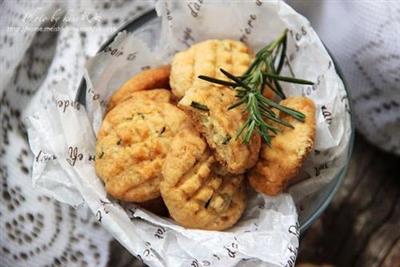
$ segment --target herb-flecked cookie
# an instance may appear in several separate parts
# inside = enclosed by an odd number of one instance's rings
[[[233,109],[228,109],[237,99],[234,91],[226,87],[218,87],[209,83],[207,87],[198,86],[194,86],[187,91],[185,95],[178,104],[179,107],[185,110],[195,123],[195,127],[202,133],[210,147],[213,149],[215,157],[228,172],[238,174],[244,173],[245,171],[254,166],[258,158],[261,142],[260,136],[256,133],[251,136],[249,143],[244,143],[241,138],[236,138],[238,132],[241,127],[247,120],[247,113],[243,105]]]
[[[206,142],[194,128],[189,124],[185,124],[181,131],[174,138],[163,167],[163,179],[160,186],[161,194],[172,218],[178,223],[184,227],[210,230],[221,230],[226,229],[234,225],[240,218],[246,206],[246,192],[244,176],[227,174],[223,175],[218,174],[217,168],[219,168],[217,161],[214,158]]]
[[[161,169],[170,146],[171,141],[186,118],[185,113],[167,101],[169,90],[153,90],[149,91],[136,92],[134,96],[119,104],[106,114],[97,136],[95,169],[98,176],[104,181],[107,192],[116,199],[135,202],[142,202],[156,198],[160,196],[159,185],[162,178]],[[158,94],[158,98],[153,97]]]
[[[238,131],[248,118],[243,106],[232,109],[228,108],[237,101],[236,92],[230,88],[217,84],[213,84],[198,78],[199,74],[223,80],[230,80],[219,70],[221,68],[235,75],[242,75],[250,65],[252,58],[251,50],[242,42],[231,40],[208,40],[194,45],[187,50],[177,53],[174,57],[171,66],[170,84],[173,94],[182,98],[178,104],[178,106],[188,112],[195,124],[195,126],[205,138],[210,147],[214,150],[215,157],[228,172],[238,174],[244,173],[248,169],[254,166],[257,160],[261,142],[259,134],[254,134],[248,144],[244,144],[241,139],[236,138]]]
[[[271,140],[271,147],[263,143],[260,153],[260,158],[256,165],[251,171],[249,175],[250,185],[258,192],[273,196],[282,192],[285,188],[288,182],[296,176],[304,161],[312,149],[314,144],[315,134],[315,106],[313,101],[309,98],[297,96],[293,96],[281,101],[280,105],[291,108],[301,112],[306,116],[304,122],[299,121],[284,113],[280,113],[280,118],[290,123],[294,127],[292,128],[281,125],[276,125],[281,131]]]

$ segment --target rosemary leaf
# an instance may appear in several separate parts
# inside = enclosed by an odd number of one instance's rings
[[[278,118],[275,117],[270,115],[271,114],[265,114],[265,117],[272,121],[276,122],[290,128],[294,128],[290,123],[285,120]]]
[[[282,76],[266,72],[264,72],[263,75],[274,80],[284,81],[287,82],[299,84],[310,85],[314,85],[314,83],[310,81],[306,80],[300,79],[284,76]]]
[[[280,73],[283,67],[286,55],[287,40],[287,36],[285,34],[285,37],[283,41],[282,47],[280,51],[280,60],[277,67],[277,73]]]
[[[266,76],[265,77],[270,79],[273,83],[275,86],[277,94],[280,98],[285,99],[286,97],[281,86],[280,85],[277,79],[274,79],[270,77]],[[272,62],[269,67],[270,67],[270,72],[276,73],[275,72],[275,68]]]
[[[240,105],[241,105],[246,102],[246,98],[243,98],[243,99],[236,102],[228,107],[228,110],[230,110]]]
[[[290,73],[292,77],[295,77],[294,73],[289,60],[287,56],[286,57],[286,62]]]
[[[246,89],[251,91],[251,88],[247,85],[249,84],[244,83],[240,78],[236,77],[228,72],[224,70],[221,67],[220,71],[227,77],[234,81],[240,86]]]
[[[215,78],[202,75],[201,75],[199,76],[198,77],[198,78],[206,81],[222,85],[231,87],[235,87],[238,85],[235,83],[218,79]]]
[[[305,117],[306,116],[302,113],[294,109],[283,106],[269,99],[264,97],[262,100],[264,103],[285,113],[291,116],[300,121],[304,121]]]
[[[209,111],[209,109],[206,105],[193,101],[192,101],[190,105],[191,107],[204,111]]]

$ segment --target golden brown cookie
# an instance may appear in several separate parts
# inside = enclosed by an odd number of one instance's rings
[[[227,171],[237,174],[243,173],[254,165],[258,157],[261,141],[259,136],[255,134],[249,144],[243,144],[241,139],[235,139],[238,129],[246,122],[247,116],[242,107],[228,110],[228,107],[236,101],[235,92],[229,88],[204,81],[197,78],[198,75],[205,75],[224,80],[228,80],[219,69],[222,68],[235,75],[241,75],[246,71],[252,59],[250,49],[242,42],[230,40],[209,40],[194,45],[187,50],[176,54],[172,62],[170,81],[172,92],[179,97],[183,97],[178,105],[190,114],[197,128],[205,137],[207,142],[215,152],[215,157]]]
[[[209,83],[207,87],[198,86],[194,86],[189,89],[179,103],[178,106],[187,111],[195,123],[196,128],[201,132],[214,152],[215,157],[228,172],[236,174],[244,173],[248,169],[254,166],[257,160],[261,144],[261,140],[259,134],[254,134],[248,144],[244,144],[241,138],[236,138],[237,132],[247,119],[247,114],[242,106],[228,110],[228,107],[237,100],[234,91],[228,88],[215,86]]]
[[[246,196],[244,179],[243,175],[218,175],[214,168],[218,168],[218,165],[214,158],[205,141],[201,138],[199,133],[189,124],[185,124],[181,131],[176,135],[172,143],[163,167],[163,179],[160,185],[161,194],[172,218],[184,227],[211,230],[221,230],[226,229],[232,226],[239,220],[246,206]]]
[[[150,90],[133,92],[130,98],[134,98],[136,101],[147,100],[152,100],[156,102],[163,103],[161,102],[167,103],[171,102],[171,98],[172,94],[170,90],[164,89],[152,89]]]
[[[115,198],[126,201],[141,202],[156,198],[160,195],[159,190],[159,184],[162,178],[161,169],[173,138],[183,122],[187,117],[185,113],[170,103],[157,101],[143,97],[133,97],[115,106],[105,117],[97,137],[95,166],[97,175],[104,181],[107,192]],[[137,96],[149,92],[136,92]]]
[[[177,53],[174,57],[171,64],[171,68],[170,83],[173,94],[180,98],[184,96],[187,90],[194,86],[197,87],[210,84],[207,82],[196,78],[200,75],[205,75],[224,80],[229,80],[218,70],[221,68],[235,75],[241,75],[246,71],[252,60],[252,55],[250,49],[242,42],[231,40],[208,40],[196,44],[192,46],[187,50]]]
[[[158,88],[169,88],[170,65],[145,70],[135,75],[129,80],[122,85],[112,96],[108,104],[108,110],[110,110],[118,104],[131,97],[132,92],[141,91]]]
[[[304,97],[290,97],[280,102],[281,105],[295,109],[305,114],[305,122],[300,122],[293,118],[281,112],[280,117],[291,123],[294,128],[289,128],[284,126],[278,125],[281,130],[272,140],[271,147],[265,144],[261,147],[260,158],[256,165],[251,171],[249,175],[250,185],[257,191],[269,195],[276,195],[283,191],[288,181],[296,176],[305,159],[313,147],[315,136],[315,105],[311,99]]]

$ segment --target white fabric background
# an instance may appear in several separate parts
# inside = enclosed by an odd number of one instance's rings
[[[23,120],[29,107],[32,99],[39,91],[48,90],[61,80],[66,80],[71,92],[75,92],[82,76],[83,67],[88,56],[93,56],[108,36],[129,19],[141,14],[152,5],[150,1],[60,1],[21,1],[8,0],[0,2],[0,216],[0,267],[51,266],[106,266],[109,255],[109,242],[112,238],[97,222],[84,206],[78,210],[46,197],[31,186],[31,179],[30,175],[33,158],[30,152]],[[61,31],[36,31],[35,26],[50,26],[54,23],[43,23],[39,20],[45,17],[60,16],[72,18],[60,23]],[[92,25],[87,25],[87,16],[91,17]],[[71,19],[81,15],[86,16],[75,21]]]
[[[108,244],[111,237],[97,225],[85,208],[76,210],[50,199],[31,187],[30,172],[32,157],[29,150],[23,118],[31,100],[39,90],[47,90],[61,80],[66,80],[71,91],[76,91],[81,76],[84,63],[88,56],[92,56],[111,33],[125,21],[140,14],[152,5],[152,1],[98,1],[94,0],[54,1],[25,1],[3,0],[0,4],[0,225],[0,266],[105,266],[108,258]],[[382,1],[290,0],[290,4],[308,17],[341,66],[349,85],[352,96],[357,128],[368,140],[385,150],[400,154],[400,52],[400,1]],[[34,31],[35,27],[43,24],[40,19],[26,20],[28,14],[38,18],[48,15],[75,15],[80,12],[91,15],[91,28],[82,28],[88,19],[60,23],[61,30],[52,32]],[[15,26],[17,30],[10,30],[7,26]]]
[[[341,0],[288,0],[287,2],[310,20],[314,28],[339,63],[347,81],[353,101],[353,112],[357,129],[366,137],[368,141],[386,151],[400,155],[400,1],[396,0],[373,1],[369,0],[355,0],[351,1]]]

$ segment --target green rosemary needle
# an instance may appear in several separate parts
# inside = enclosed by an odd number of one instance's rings
[[[271,144],[271,138],[279,132],[279,128],[275,127],[277,123],[287,127],[293,127],[289,122],[279,117],[272,109],[276,109],[294,118],[299,121],[305,121],[305,115],[298,111],[281,105],[268,98],[263,95],[263,90],[267,85],[281,99],[285,99],[286,97],[279,82],[285,82],[306,85],[313,85],[313,82],[293,77],[281,76],[280,73],[283,68],[286,57],[287,37],[287,30],[285,30],[278,38],[260,50],[256,55],[254,60],[245,73],[241,76],[235,76],[228,72],[222,69],[219,70],[231,81],[222,80],[202,75],[198,76],[198,78],[214,83],[229,87],[235,90],[238,100],[229,106],[228,110],[244,105],[248,115],[247,119],[243,125],[238,129],[236,138],[242,137],[243,143],[249,143],[254,131],[258,132],[265,142],[269,145]],[[197,108],[205,110],[196,103],[191,104]],[[294,76],[291,68],[289,64],[290,73]]]
[[[195,108],[203,111],[209,111],[209,109],[206,105],[193,101],[192,101],[190,105]]]

